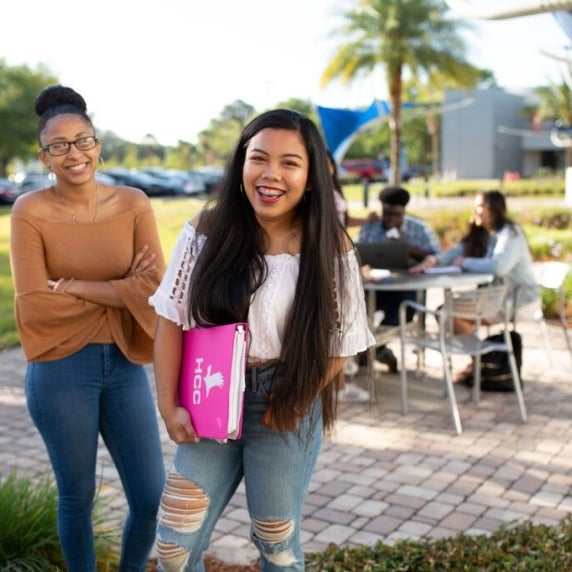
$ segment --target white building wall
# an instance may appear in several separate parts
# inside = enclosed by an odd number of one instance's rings
[[[525,96],[508,93],[500,89],[487,89],[468,92],[460,91],[450,91],[446,92],[445,107],[452,107],[443,113],[441,126],[442,162],[442,172],[444,176],[472,179],[502,178],[506,172],[517,172],[522,176],[532,176],[541,165],[541,155],[543,151],[557,151],[549,141],[538,141],[532,150],[529,138],[521,134],[526,132],[528,122],[522,111],[525,104]],[[471,105],[461,105],[462,100],[472,99]],[[499,131],[500,126],[508,128],[510,133]]]

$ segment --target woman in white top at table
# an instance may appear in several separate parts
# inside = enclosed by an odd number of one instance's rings
[[[484,257],[468,256],[463,252],[463,243],[437,255],[428,256],[419,264],[412,268],[411,272],[416,273],[438,265],[455,265],[467,272],[495,274],[495,283],[505,282],[509,288],[509,300],[512,305],[516,304],[516,317],[520,319],[532,318],[540,307],[540,291],[533,272],[533,262],[528,242],[521,228],[508,217],[505,197],[499,190],[482,191],[475,197],[473,214],[475,224],[486,229],[489,234],[488,246]],[[467,333],[474,331],[474,322],[455,317],[454,323],[455,333]],[[498,316],[488,316],[484,323],[496,323]]]

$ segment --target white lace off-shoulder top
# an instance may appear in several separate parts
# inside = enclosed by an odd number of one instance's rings
[[[248,358],[250,362],[271,360],[279,358],[287,320],[293,301],[299,269],[299,255],[284,254],[266,255],[265,260],[268,268],[267,279],[253,295],[248,316],[248,323],[250,339]],[[175,323],[185,329],[189,329],[195,325],[188,317],[188,300],[192,293],[192,273],[196,259],[206,240],[205,235],[197,234],[191,222],[187,221],[178,238],[162,281],[157,290],[149,299],[157,314]],[[341,336],[341,348],[337,357],[354,356],[376,342],[368,326],[364,295],[359,268],[355,253],[352,249],[345,257],[348,272],[342,299],[339,332]]]

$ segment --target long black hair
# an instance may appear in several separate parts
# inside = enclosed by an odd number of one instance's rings
[[[487,190],[482,193],[483,200],[488,206],[491,219],[491,226],[496,232],[506,224],[514,226],[515,224],[508,214],[506,200],[503,193],[497,190]]]
[[[330,168],[333,187],[335,192],[339,193],[339,194],[345,203],[346,200],[341,183],[340,184],[338,170],[336,161],[331,151],[327,150],[328,163]],[[347,228],[348,224],[349,215],[346,209],[343,215],[343,226]]]
[[[463,256],[468,257],[475,257],[480,258],[485,256],[487,252],[490,238],[489,231],[481,225],[475,222],[474,213],[473,213],[470,218],[468,229],[461,239],[461,242],[463,246]],[[484,192],[480,191],[475,197],[475,199],[480,196],[484,201]]]
[[[201,216],[197,231],[208,236],[194,269],[189,313],[199,325],[221,324],[247,320],[251,297],[264,281],[267,274],[264,247],[264,233],[246,196],[241,190],[243,169],[248,142],[262,129],[283,129],[299,133],[303,139],[309,159],[307,186],[310,190],[297,206],[302,232],[299,273],[293,304],[286,327],[272,403],[274,420],[279,428],[286,427],[294,412],[300,414],[306,412],[317,395],[321,393],[324,429],[331,428],[335,417],[333,384],[324,385],[330,355],[339,355],[340,335],[337,327],[343,311],[341,297],[335,293],[342,292],[345,284],[343,260],[349,247],[349,239],[339,224],[335,207],[325,145],[317,128],[309,118],[293,110],[277,109],[260,114],[245,127],[227,162],[224,174],[215,192],[215,196]]]

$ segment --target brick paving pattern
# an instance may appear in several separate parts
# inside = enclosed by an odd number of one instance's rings
[[[306,552],[322,550],[331,542],[342,545],[371,545],[380,540],[391,542],[401,539],[438,538],[462,532],[473,534],[490,533],[506,522],[529,520],[554,526],[572,511],[572,363],[564,345],[561,330],[549,326],[554,349],[555,364],[551,368],[539,332],[531,325],[520,325],[524,346],[523,381],[529,421],[521,424],[514,394],[483,393],[478,406],[471,401],[468,388],[456,387],[464,433],[460,437],[454,434],[448,400],[444,398],[439,380],[440,364],[438,355],[427,354],[427,365],[421,378],[410,377],[410,413],[404,417],[399,411],[399,377],[383,373],[374,383],[374,396],[370,403],[342,403],[336,432],[325,442],[311,484],[304,513],[302,538]],[[16,468],[18,473],[35,477],[50,470],[44,446],[27,413],[23,385],[25,362],[20,348],[0,352],[0,476]],[[246,559],[257,557],[248,536],[249,522],[244,490],[241,485],[218,524],[209,551],[214,554]],[[115,495],[110,520],[120,523],[126,511],[116,470],[102,444],[97,463],[105,493]],[[161,424],[166,467],[174,456],[174,448]],[[398,343],[391,344],[398,356]],[[151,366],[147,369],[153,385]],[[357,382],[366,387],[365,379]]]

